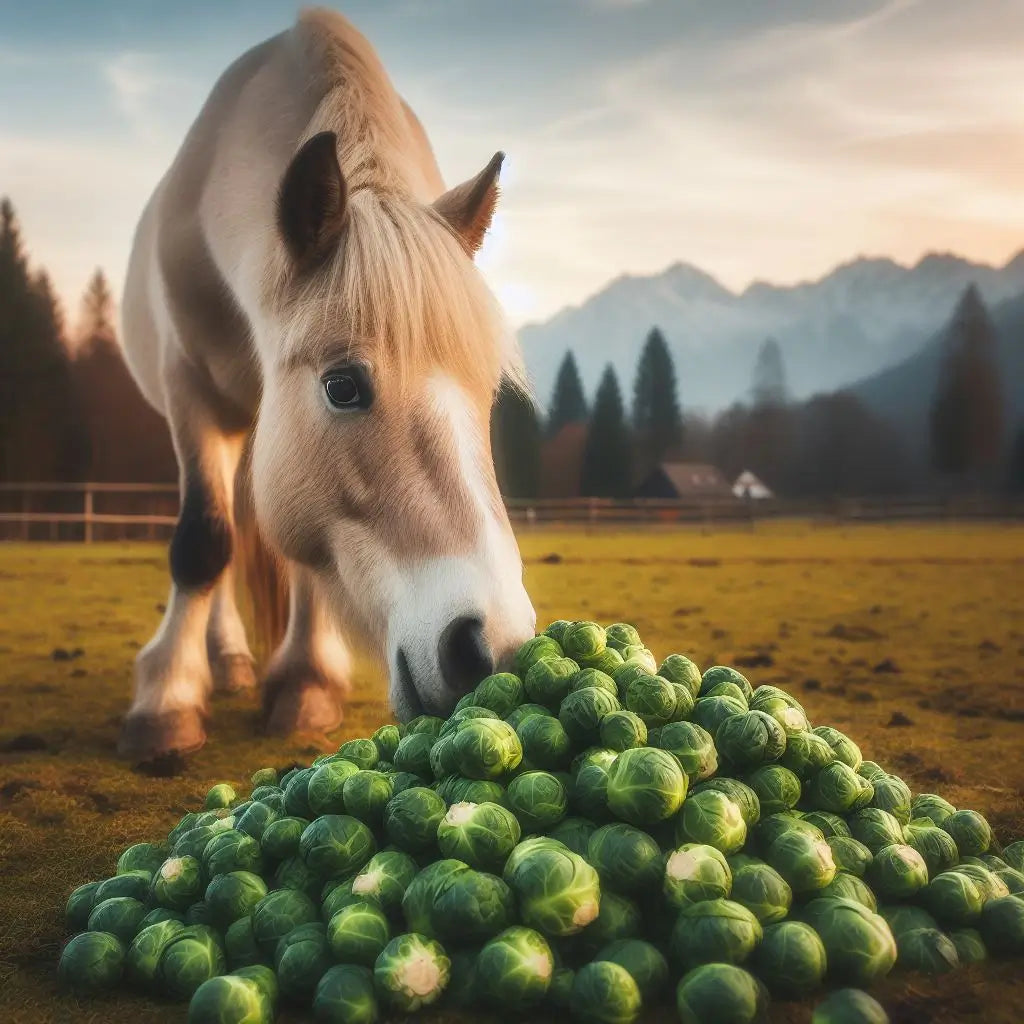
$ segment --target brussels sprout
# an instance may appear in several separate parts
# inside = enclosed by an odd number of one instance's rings
[[[353,893],[352,888],[356,877],[340,881],[330,879],[323,887],[320,894],[320,918],[325,923],[329,923],[330,919],[340,910],[355,903],[372,902],[369,898]],[[314,902],[316,898],[311,892],[310,895]]]
[[[801,786],[799,780],[794,773],[778,764],[767,764],[758,768],[747,777],[746,782],[757,795],[761,812],[767,814],[777,813],[791,810],[795,807],[801,796]]]
[[[519,727],[527,718],[535,716],[540,716],[552,718],[556,717],[549,708],[541,704],[533,703],[524,703],[515,708],[505,719],[506,723],[518,732]]]
[[[375,962],[374,971],[374,983],[379,998],[389,1009],[401,1013],[411,1013],[437,1001],[448,982],[450,962],[442,947],[436,942],[421,935],[410,933],[397,936],[389,942]]]
[[[591,657],[595,656],[605,649],[607,643],[606,634],[603,628],[596,623],[585,621],[576,621],[567,626],[563,632],[561,640],[561,645],[566,655],[577,660],[582,657]]]
[[[643,720],[633,712],[627,710],[611,712],[604,716],[600,724],[599,735],[601,744],[606,748],[619,752],[643,746],[648,743],[648,729]]]
[[[606,647],[603,651],[596,655],[579,658],[580,669],[592,669],[611,677],[615,669],[626,662],[623,655],[613,648]]]
[[[280,938],[275,948],[274,963],[281,994],[291,1001],[308,1004],[320,979],[332,963],[325,925],[320,922],[311,922],[296,927]]]
[[[546,935],[563,936],[577,933],[597,917],[600,907],[600,887],[597,871],[582,858],[556,843],[547,842],[530,846],[527,852],[517,857],[514,850],[506,865],[505,879],[517,896],[522,922]]]
[[[472,719],[462,723],[452,737],[453,754],[458,770],[463,776],[476,779],[496,779],[519,764],[522,759],[522,748],[515,730],[501,719]]]
[[[756,793],[746,784],[738,780],[723,776],[710,778],[693,787],[691,795],[711,790],[723,793],[735,803],[740,811],[747,828],[751,829],[758,824],[761,815],[760,804]]]
[[[875,913],[878,909],[877,901],[873,891],[860,877],[838,870],[831,883],[815,893],[816,898],[840,898],[852,900],[860,903]]]
[[[764,859],[777,870],[797,894],[810,894],[822,889],[834,880],[836,869],[831,848],[825,840],[798,829],[793,829],[779,836],[765,850]]]
[[[351,882],[351,893],[355,896],[376,904],[388,915],[396,916],[400,913],[402,899],[407,888],[419,870],[415,861],[407,854],[399,851],[385,850],[374,855]]]
[[[556,620],[549,624],[545,629],[541,635],[549,637],[553,639],[560,644],[566,628],[572,624],[571,620]]]
[[[89,916],[87,924],[89,932],[105,932],[114,935],[125,945],[129,944],[138,932],[142,921],[149,909],[144,903],[134,897],[113,897],[95,904]]]
[[[840,731],[828,726],[815,727],[812,731],[827,742],[834,752],[837,760],[845,764],[855,771],[859,768],[863,761],[863,757],[859,748],[849,737]]]
[[[323,879],[351,874],[363,867],[376,850],[374,835],[364,823],[351,816],[330,814],[320,816],[308,825],[300,837],[299,855],[308,867]]]
[[[895,844],[903,844],[905,836],[903,826],[888,812],[877,808],[867,807],[853,813],[847,818],[852,836],[870,849],[874,855],[884,847]]]
[[[716,847],[695,843],[688,843],[671,852],[666,859],[663,880],[663,894],[669,906],[675,909],[682,909],[696,902],[729,897],[732,885],[732,875],[724,855]]]
[[[942,829],[931,824],[926,826],[916,825],[912,821],[905,829],[906,843],[919,853],[926,864],[929,876],[937,874],[955,867],[959,860],[958,850],[952,836]]]
[[[371,739],[360,738],[347,741],[340,746],[337,753],[337,757],[348,761],[356,765],[357,769],[369,770],[375,767],[380,757],[376,744]],[[413,730],[413,722],[407,728],[407,732]],[[439,729],[440,719],[437,724]]]
[[[803,918],[820,936],[826,950],[829,977],[833,980],[858,985],[869,986],[887,975],[896,961],[897,951],[894,937],[885,919],[856,902],[844,899],[813,899],[803,909]]]
[[[945,973],[959,966],[959,956],[953,941],[942,932],[935,928],[918,928],[896,935],[899,966],[904,969],[930,974],[938,974]]]
[[[151,875],[161,866],[167,856],[166,849],[162,846],[150,843],[137,843],[128,847],[122,852],[117,861],[116,874],[121,875],[137,871],[144,871]]]
[[[145,902],[148,898],[151,881],[151,873],[143,870],[135,870],[116,875],[101,882],[95,892],[94,905],[111,898],[120,897],[130,897]]]
[[[438,784],[437,791],[448,804],[463,802],[478,803],[494,803],[504,807],[507,806],[506,790],[498,783],[492,781],[465,779],[459,776],[453,776],[448,784],[443,787]]]
[[[496,804],[487,802],[479,804],[464,802],[452,805],[438,827],[438,845],[444,858],[457,858],[480,870],[501,870],[509,854],[519,841],[521,833],[519,821],[511,811]]]
[[[886,777],[888,773],[875,762],[870,760],[864,760],[858,769],[858,773],[868,780],[873,782],[876,778],[881,779]]]
[[[638,1018],[642,1002],[640,989],[633,977],[625,968],[611,961],[595,961],[582,966],[575,974],[571,994],[572,1014],[581,1021],[602,1024],[630,1024]]]
[[[942,872],[933,877],[921,892],[920,897],[922,903],[939,922],[948,925],[963,926],[977,921],[980,916],[985,900],[977,881],[960,870]]]
[[[478,996],[485,1004],[508,1013],[521,1013],[537,1005],[547,993],[554,969],[554,958],[547,942],[541,934],[530,928],[515,926],[506,929],[485,944],[477,957],[476,966],[477,976],[487,981],[479,989]]]
[[[566,967],[556,967],[553,971],[546,995],[547,1003],[557,1009],[566,1013],[570,1013],[572,1008],[572,988],[575,977],[575,971]]]
[[[125,960],[125,948],[121,940],[113,933],[102,931],[86,931],[75,936],[63,947],[57,973],[62,984],[76,992],[87,994],[113,989],[121,979]]]
[[[813,778],[824,767],[837,759],[835,752],[825,739],[812,732],[798,732],[787,737],[786,750],[780,758],[780,763],[794,772],[803,783]]]
[[[384,809],[393,794],[393,784],[389,777],[376,770],[360,770],[346,779],[343,788],[343,796],[346,812],[374,829],[379,828],[383,818]]]
[[[849,827],[843,817],[832,812],[820,810],[804,812],[803,820],[817,828],[827,840],[836,837],[851,838]]]
[[[159,961],[164,948],[171,939],[186,927],[182,922],[175,920],[166,920],[140,929],[128,948],[124,960],[125,974],[132,983],[142,988],[152,985],[156,979]]]
[[[794,831],[803,833],[817,840],[823,840],[824,836],[814,824],[809,822],[796,811],[788,811],[767,815],[763,817],[753,831],[753,836],[757,849],[763,854],[778,837]]]
[[[266,856],[274,860],[282,860],[298,854],[301,835],[309,823],[308,819],[293,817],[280,817],[267,826],[260,840],[261,849]]]
[[[1024,872],[1024,840],[1020,840],[1006,846],[1003,850],[1003,858],[1010,867],[1020,872]]]
[[[606,889],[601,892],[600,907],[598,916],[579,937],[579,946],[581,950],[591,954],[611,942],[638,937],[643,927],[643,917],[639,906],[631,899],[617,893],[610,889]]]
[[[485,941],[509,926],[515,918],[515,902],[509,886],[500,878],[492,874],[471,870],[457,874],[449,883],[436,890],[431,909],[431,935],[437,935],[441,940],[472,944]]]
[[[1024,873],[1008,867],[993,871],[998,880],[1006,886],[1009,895],[1024,896]]]
[[[263,869],[261,844],[247,834],[231,830],[227,830],[211,838],[203,853],[202,862],[207,877],[212,878],[218,875],[241,870],[259,873]]]
[[[89,916],[96,902],[96,894],[101,883],[97,881],[92,881],[79,886],[69,895],[65,911],[65,921],[67,929],[73,932],[83,931],[87,928]]]
[[[616,667],[608,673],[615,682],[619,699],[623,700],[629,687],[636,679],[649,676],[655,673],[655,668],[648,665],[641,659],[637,660],[626,661],[621,665]]]
[[[671,818],[683,803],[687,791],[688,781],[677,760],[667,752],[656,748],[642,747],[625,751],[617,756],[608,773],[607,798],[609,810],[618,817],[635,825],[650,825]]]
[[[491,710],[500,718],[505,718],[512,710],[523,702],[525,695],[523,681],[516,675],[507,671],[486,676],[477,686],[474,692],[473,705]]]
[[[953,929],[948,934],[956,949],[960,963],[964,965],[983,963],[988,959],[988,953],[981,935],[976,929],[969,928]]]
[[[899,777],[888,775],[872,779],[874,793],[869,805],[889,812],[901,825],[905,825],[910,821],[911,811],[911,793],[909,788]]]
[[[979,856],[987,851],[992,843],[992,830],[986,819],[976,811],[966,810],[958,810],[946,818],[940,827],[950,834],[955,842],[961,857],[970,856]]]
[[[460,877],[471,870],[469,866],[460,860],[452,859],[443,859],[434,862],[418,873],[409,884],[402,899],[402,912],[408,927],[418,934],[433,936],[432,916],[435,901],[443,891]]]
[[[208,906],[204,899],[194,903],[187,909],[183,916],[185,925],[201,924],[212,926],[214,922]]]
[[[572,752],[572,742],[562,722],[557,718],[545,715],[531,715],[522,721],[516,731],[522,747],[524,759],[533,765],[548,770],[558,770],[568,766]]]
[[[675,684],[686,687],[689,691],[692,698],[696,699],[699,693],[702,682],[700,669],[693,661],[683,655],[672,654],[665,659],[657,670],[657,674]]]
[[[277,787],[279,783],[279,776],[277,770],[273,768],[261,768],[254,772],[250,777],[250,782],[251,786],[254,790],[260,787]]]
[[[965,857],[957,866],[956,871],[964,874],[973,879],[978,886],[984,901],[1009,895],[1009,889],[1003,881],[983,863],[971,863],[975,858]]]
[[[742,905],[726,899],[712,899],[690,904],[680,911],[671,935],[670,950],[677,964],[686,970],[703,963],[743,963],[762,939],[762,927],[756,917]]]
[[[730,681],[724,680],[719,682],[701,694],[702,698],[726,696],[735,699],[747,707],[747,699],[741,687]]]
[[[793,895],[791,887],[777,871],[765,862],[746,857],[740,864],[730,864],[732,876],[731,893],[727,893],[729,898],[750,910],[762,925],[775,923],[787,917],[792,905]]]
[[[253,802],[242,814],[237,817],[235,827],[238,832],[245,834],[260,842],[267,827],[279,818],[278,811],[269,805],[261,802]]]
[[[139,931],[154,924],[164,921],[172,920],[184,924],[185,922],[184,916],[181,912],[162,907],[158,907],[149,911],[139,924]]]
[[[375,1024],[381,1018],[375,991],[373,972],[368,968],[351,964],[339,964],[329,968],[318,981],[312,1002],[313,1018],[320,1024]]]
[[[525,642],[517,651],[515,657],[516,674],[521,678],[525,679],[531,667],[541,661],[559,659],[563,657],[564,651],[559,641],[543,633]]]
[[[152,878],[150,896],[152,901],[159,905],[178,910],[184,910],[203,894],[202,869],[198,861],[193,857],[185,855],[168,858]]]
[[[935,918],[926,910],[920,907],[908,904],[892,904],[882,906],[878,911],[888,924],[893,935],[898,940],[901,935],[912,930],[925,929],[938,929],[938,924]]]
[[[559,842],[574,853],[586,858],[589,854],[589,840],[598,827],[594,822],[584,818],[570,816],[563,819],[549,831],[549,837]]]
[[[393,761],[395,753],[402,737],[401,729],[395,724],[385,724],[379,728],[372,734],[371,739],[377,747],[379,759],[383,761]]]
[[[1014,896],[1002,896],[987,901],[982,909],[979,929],[987,949],[995,956],[1018,956],[1024,953],[1024,901]]]
[[[410,735],[406,735],[401,739],[394,755],[394,763],[397,770],[403,772],[407,772],[421,778],[428,778],[432,775],[431,750],[439,741],[428,733],[417,733]]]
[[[223,874],[213,878],[207,887],[204,899],[209,909],[212,923],[222,931],[239,918],[250,914],[258,902],[267,895],[267,887],[261,877],[245,870]]]
[[[160,986],[172,999],[189,999],[202,983],[226,971],[226,959],[217,934],[212,928],[202,925],[186,926],[170,938],[163,948],[158,962],[157,975]]]
[[[252,915],[238,919],[229,926],[224,933],[224,945],[228,966],[233,969],[262,964],[265,958],[264,953],[257,944],[253,930]]]
[[[617,650],[630,646],[643,645],[639,632],[630,624],[618,622],[610,625],[605,629],[606,644]]]
[[[472,1009],[478,1001],[477,973],[476,969],[479,950],[448,950],[450,962],[449,981],[442,998],[444,1009],[465,1010]]]
[[[624,704],[626,709],[638,715],[649,728],[666,724],[674,719],[677,703],[677,695],[672,683],[657,675],[639,675],[629,683],[624,696]]]
[[[625,894],[632,894],[656,889],[662,877],[662,854],[657,842],[648,834],[626,824],[616,823],[598,828],[591,834],[587,846],[582,855],[596,868],[603,885]]]
[[[639,666],[648,674],[656,674],[657,660],[651,651],[647,647],[640,645],[628,645],[619,654],[623,664],[633,663]],[[614,672],[609,673],[615,678]],[[592,662],[597,659],[588,659]]]
[[[316,905],[309,896],[299,890],[284,889],[271,892],[258,903],[252,913],[253,935],[258,945],[265,955],[272,955],[280,939],[301,925],[317,922],[318,917]]]
[[[723,682],[728,682],[737,686],[743,695],[745,703],[749,702],[754,693],[753,688],[744,675],[736,670],[726,666],[716,665],[705,670],[702,676],[700,686],[696,695],[701,698],[707,695],[714,687]]]
[[[207,793],[204,802],[204,809],[209,810],[213,810],[219,808],[230,808],[237,797],[236,793],[232,786],[226,783],[220,783],[212,787]]]
[[[300,776],[293,779],[285,793],[285,807],[291,816],[310,818],[327,814],[340,814],[345,812],[343,790],[345,781],[359,770],[355,763],[345,758],[324,762],[304,781]],[[297,795],[305,781],[305,808]]]
[[[816,990],[823,982],[827,967],[825,947],[817,934],[809,925],[796,921],[785,921],[765,927],[762,940],[753,954],[752,963],[759,977],[763,979],[774,997],[795,999],[804,997]]]
[[[784,730],[771,716],[759,711],[752,711],[745,714],[727,717],[719,726],[715,734],[715,745],[721,758],[735,772],[747,771],[777,760],[786,748],[786,736]]]
[[[561,703],[558,719],[572,741],[580,747],[598,742],[600,724],[605,715],[620,710],[617,698],[606,690],[598,687],[585,687],[569,693]]]
[[[274,1013],[271,1001],[261,987],[247,978],[229,975],[223,975],[208,979],[199,986],[191,997],[187,1024],[232,1024],[239,1021],[248,1024],[273,1024]]]
[[[728,856],[741,849],[746,841],[747,828],[738,805],[724,793],[709,789],[691,795],[683,804],[682,809],[675,819],[675,839],[678,844],[702,844],[711,846]]]
[[[809,731],[810,727],[805,711],[793,698],[784,694],[758,698],[763,687],[759,687],[750,703],[750,709],[759,711],[768,715],[780,726],[788,737]]]
[[[570,694],[579,690],[593,687],[604,691],[618,699],[618,688],[613,678],[606,672],[593,668],[581,668],[570,680],[568,693]]]
[[[600,764],[592,763],[580,770],[573,782],[571,794],[571,806],[577,814],[585,816],[595,822],[606,821],[610,816],[607,799],[609,774],[607,769]]]
[[[546,832],[565,817],[568,804],[568,799],[564,785],[555,775],[541,771],[531,771],[518,776],[509,783],[507,790],[507,801],[524,832]]]
[[[384,814],[384,828],[389,840],[402,850],[414,855],[428,852],[436,845],[438,828],[447,810],[444,800],[434,791],[424,787],[414,787],[393,796],[386,806]]]
[[[354,903],[339,910],[331,917],[327,927],[327,941],[333,954],[339,962],[369,966],[374,963],[390,939],[390,929],[387,917],[379,907],[366,903]]]
[[[590,747],[576,756],[571,763],[570,770],[573,776],[577,776],[586,766],[597,765],[607,771],[618,757],[618,752],[600,747]]]
[[[832,851],[833,858],[838,870],[863,878],[873,858],[873,854],[864,844],[850,836],[833,836],[826,839]]]
[[[811,1024],[889,1024],[889,1018],[882,1006],[873,998],[863,991],[848,988],[834,991],[814,1008]]]
[[[691,784],[710,778],[718,770],[719,764],[717,751],[711,734],[700,726],[686,721],[670,722],[651,733],[649,739],[650,745],[667,751],[675,755],[679,761]]]
[[[919,794],[911,800],[911,813],[912,819],[929,818],[937,827],[941,827],[945,820],[956,811],[955,807],[943,798],[934,794]]]
[[[768,1004],[768,994],[761,982],[745,970],[728,963],[707,963],[693,969],[683,976],[677,987],[677,1010],[681,1024],[704,1024],[713,1020],[718,1024],[754,1024],[764,1019]]]
[[[807,796],[811,805],[818,809],[838,814],[845,814],[868,806],[874,795],[874,789],[871,783],[855,772],[850,766],[839,760],[835,760],[828,764],[814,775],[809,784]]]
[[[901,844],[893,844],[882,848],[876,852],[867,873],[867,877],[875,891],[884,899],[909,899],[928,884],[928,870],[924,860],[916,850],[909,846]]]
[[[719,697],[709,696],[700,698],[696,701],[691,715],[692,721],[700,726],[714,736],[722,723],[729,717],[746,715],[749,710],[745,704],[735,698],[724,696]]]

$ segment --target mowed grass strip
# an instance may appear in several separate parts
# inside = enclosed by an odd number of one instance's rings
[[[1024,837],[1024,527],[959,525],[822,527],[780,522],[749,531],[655,528],[640,531],[526,530],[519,537],[540,623],[566,616],[633,621],[658,656],[679,650],[705,666],[717,662],[737,665],[756,683],[772,682],[792,689],[816,723],[831,723],[851,734],[867,755],[903,777],[917,791],[938,791],[956,804],[983,810],[1003,837]],[[345,725],[334,736],[271,741],[256,733],[256,697],[216,698],[208,746],[169,776],[135,773],[113,756],[119,722],[128,702],[133,655],[158,624],[168,585],[165,550],[157,545],[0,545],[0,1020],[14,1024],[59,1021],[117,1022],[184,1021],[185,1008],[130,996],[81,1004],[55,989],[54,967],[64,935],[60,920],[67,891],[84,880],[107,877],[126,844],[163,836],[186,810],[194,809],[211,783],[222,780],[241,786],[256,767],[308,760],[327,747],[371,731],[388,716],[383,678],[370,667],[359,663]],[[1024,991],[1018,963],[964,969],[941,979],[892,977],[881,992],[895,1022],[1018,1022]],[[772,1021],[808,1021],[808,1005],[774,1006]]]

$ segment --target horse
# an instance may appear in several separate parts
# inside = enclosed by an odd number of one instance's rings
[[[469,180],[446,190],[426,131],[397,91],[370,43],[342,14],[309,8],[289,28],[247,51],[222,73],[142,213],[134,235],[121,306],[123,354],[139,389],[168,422],[179,468],[180,510],[169,548],[170,593],[161,624],[135,660],[132,701],[122,725],[118,750],[137,761],[196,750],[205,742],[211,692],[256,690],[257,670],[236,599],[236,576],[244,580],[274,645],[262,677],[263,725],[270,734],[327,733],[339,726],[351,681],[351,645],[362,644],[386,666],[390,707],[400,722],[421,714],[445,715],[480,679],[506,665],[517,647],[535,632],[536,615],[524,585],[522,560],[496,480],[489,434],[489,413],[501,385],[525,386],[522,355],[474,261],[496,208],[502,152]]]

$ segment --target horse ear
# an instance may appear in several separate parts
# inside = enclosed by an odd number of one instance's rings
[[[282,180],[277,203],[277,217],[279,230],[292,257],[301,266],[308,267],[325,258],[336,246],[344,224],[346,211],[346,187],[337,156],[335,132],[325,131],[312,137],[304,143],[292,160]]]
[[[497,152],[484,169],[475,177],[453,188],[438,198],[433,205],[458,235],[470,256],[477,252],[490,225],[498,197],[498,179],[505,153]]]

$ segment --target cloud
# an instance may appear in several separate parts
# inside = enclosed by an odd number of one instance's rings
[[[138,138],[150,142],[167,141],[168,129],[162,118],[161,111],[166,109],[165,98],[169,95],[179,98],[192,91],[190,80],[183,75],[171,73],[162,68],[160,58],[157,54],[133,51],[123,51],[103,60],[100,65],[100,73],[111,93],[115,109]]]

